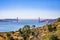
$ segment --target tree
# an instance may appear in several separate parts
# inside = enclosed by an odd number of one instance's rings
[[[23,36],[24,40],[28,40],[30,32],[30,26],[29,25],[25,25],[23,28],[24,34]]]
[[[7,35],[7,37],[10,37],[11,36],[8,32]]]
[[[34,28],[37,26],[33,25],[31,26]]]
[[[10,33],[7,33],[8,40],[14,40],[13,37],[12,38]]]
[[[30,26],[29,25],[25,25],[23,28],[24,31],[30,30]]]
[[[10,40],[14,40],[13,37],[10,37]]]
[[[22,31],[21,27],[18,31],[20,32],[21,35],[22,33]]]
[[[52,35],[50,38],[50,40],[59,40],[57,36],[56,35]]]
[[[35,36],[35,34],[36,33],[32,32],[32,35]]]
[[[57,22],[60,22],[60,18],[59,19],[58,17]]]
[[[28,40],[30,32],[32,32],[30,30],[30,26],[29,25],[25,25],[22,29],[18,30],[20,31],[21,34],[22,32],[21,36],[22,36],[24,40]]]
[[[11,36],[8,32],[7,34],[8,40],[10,40],[10,36]]]
[[[53,30],[52,25],[50,25],[52,24],[48,25],[48,29],[51,33]]]
[[[13,34],[16,32],[12,31],[10,32]]]
[[[32,35],[35,36],[36,31],[35,27],[37,26],[33,25],[32,26],[33,31],[32,29]]]
[[[53,30],[56,31],[57,30],[56,27],[53,27]]]

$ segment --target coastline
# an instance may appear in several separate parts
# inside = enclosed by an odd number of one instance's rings
[[[36,40],[34,39],[41,40],[50,40],[51,36],[54,36],[52,35],[56,36],[56,34],[59,40],[60,38],[59,39],[60,35],[59,37],[60,31],[59,33],[60,29],[60,22],[56,22],[58,21],[55,22],[50,24],[47,24],[41,27],[37,27],[37,29],[35,25],[34,24],[32,29],[31,30],[29,25],[25,25],[22,29],[21,27],[18,31],[4,32],[0,32],[0,40],[10,40],[8,39],[13,40],[24,40],[24,37],[26,37],[26,40]]]

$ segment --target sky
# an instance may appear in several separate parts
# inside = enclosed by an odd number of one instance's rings
[[[0,0],[0,19],[11,18],[17,18],[18,17],[20,19],[35,19],[39,17],[42,18],[48,18],[49,19],[54,18],[52,19],[60,17],[60,0]]]

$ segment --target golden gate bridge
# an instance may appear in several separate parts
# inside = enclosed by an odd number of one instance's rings
[[[43,22],[48,22],[48,19],[41,20],[39,16],[38,21],[38,23]],[[19,20],[17,16],[17,24]]]
[[[18,16],[16,19],[0,19],[0,22],[17,22],[17,24],[20,20],[19,18],[18,20]],[[51,22],[57,20],[55,19],[47,19],[41,20],[41,18],[39,16],[37,20],[39,22],[37,23],[46,22],[48,23],[50,21]]]

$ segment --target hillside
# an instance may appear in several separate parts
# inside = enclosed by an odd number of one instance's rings
[[[33,25],[31,29],[29,25],[25,25],[22,29],[21,27],[18,31],[4,32],[0,32],[0,40],[60,40],[60,18],[58,18],[56,22],[49,24],[47,24],[42,27],[35,28],[37,27],[34,25]]]

